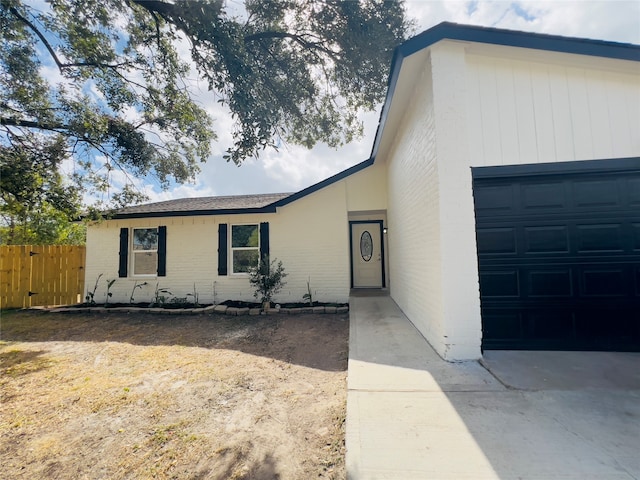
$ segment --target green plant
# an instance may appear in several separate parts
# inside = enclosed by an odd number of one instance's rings
[[[107,280],[107,290],[105,302],[105,306],[107,306],[109,302],[109,298],[112,297],[113,293],[111,292],[110,291],[111,288],[116,281],[116,279],[111,279],[113,280]]]
[[[313,306],[313,299],[310,287],[310,278],[309,276],[307,283],[307,293],[303,295],[303,300],[308,301],[309,305],[312,306]]]
[[[148,305],[151,307],[161,306],[162,304],[166,303],[167,299],[167,295],[172,295],[168,288],[159,288],[159,283],[156,284],[153,301]]]
[[[258,266],[249,270],[249,281],[251,285],[255,287],[254,297],[259,298],[263,304],[271,301],[274,295],[277,294],[286,283],[283,279],[287,276],[281,261],[274,260],[270,262],[269,256],[265,255],[261,259]]]
[[[137,281],[134,284],[130,297],[130,304],[133,304],[134,302],[134,294],[136,289],[138,288],[142,288],[142,287],[147,285],[149,283],[145,282],[140,284],[139,285]]]
[[[95,305],[95,293],[97,289],[99,281],[103,274],[99,274],[96,280],[94,287],[92,291],[87,290],[87,294],[85,297],[85,301],[91,305]]]
[[[193,285],[193,293],[186,293],[187,297],[192,297],[194,307],[198,307],[199,306],[198,299],[199,297],[197,292],[195,282]]]

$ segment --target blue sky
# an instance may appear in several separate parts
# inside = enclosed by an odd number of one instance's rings
[[[283,145],[279,151],[266,151],[258,160],[248,160],[240,167],[224,162],[222,154],[231,141],[230,131],[232,126],[229,114],[220,108],[203,86],[199,100],[212,115],[219,140],[213,146],[213,155],[203,167],[195,183],[177,186],[167,191],[162,191],[151,182],[141,185],[152,201],[186,197],[256,193],[294,192],[313,184],[368,158],[370,154],[379,114],[374,112],[363,116],[365,131],[363,138],[337,150],[320,145],[311,150],[291,145]],[[452,1],[408,0],[406,4],[408,16],[417,22],[416,34],[443,21],[535,32],[640,44],[640,0],[616,0],[594,1],[581,0],[511,1]]]

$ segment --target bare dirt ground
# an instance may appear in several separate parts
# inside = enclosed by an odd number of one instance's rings
[[[348,337],[348,315],[317,315],[245,317],[132,314],[59,314],[26,312],[2,313],[0,328],[0,470],[2,478],[24,479],[281,479],[344,478],[344,431]]]

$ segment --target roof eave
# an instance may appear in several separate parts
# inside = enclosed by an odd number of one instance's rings
[[[227,209],[205,210],[174,211],[152,212],[117,213],[107,218],[110,220],[135,219],[146,218],[173,217],[209,216],[231,215],[252,214],[275,213],[276,209],[272,203],[266,206],[257,208],[243,208]]]

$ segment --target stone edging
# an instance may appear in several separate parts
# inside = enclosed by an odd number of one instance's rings
[[[288,315],[305,314],[337,314],[346,313],[350,310],[348,306],[323,306],[291,308],[271,308],[264,311],[260,308],[236,307],[229,307],[225,305],[214,305],[201,308],[169,309],[161,308],[119,307],[115,307],[109,308],[97,306],[85,307],[61,307],[50,309],[40,309],[52,313],[106,313],[110,312],[129,313],[151,313],[167,315],[204,314],[216,313],[233,316],[240,316],[249,315],[251,316],[284,314]]]

